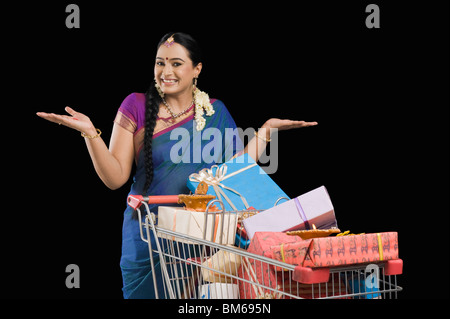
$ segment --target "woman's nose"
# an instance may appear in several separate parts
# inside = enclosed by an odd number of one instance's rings
[[[164,67],[163,72],[162,71],[163,76],[171,75],[172,73],[172,67],[171,65],[167,63]]]

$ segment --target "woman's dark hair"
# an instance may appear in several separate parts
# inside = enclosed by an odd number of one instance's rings
[[[156,123],[156,118],[159,111],[159,106],[162,100],[157,91],[155,85],[155,81],[152,80],[149,88],[145,95],[146,99],[145,124],[144,141],[145,171],[146,179],[143,191],[144,195],[147,193],[153,179],[153,168],[152,147],[153,133]],[[188,52],[189,57],[192,61],[195,68],[202,60],[201,51],[197,43],[189,34],[179,33],[172,33],[174,32],[165,34],[158,44],[157,49],[170,37],[173,36],[175,42],[183,46]]]

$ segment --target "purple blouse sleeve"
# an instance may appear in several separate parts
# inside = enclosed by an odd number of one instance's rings
[[[125,98],[120,107],[115,118],[114,122],[132,133],[136,133],[144,123],[145,115],[145,98],[144,94],[138,93],[132,93]]]

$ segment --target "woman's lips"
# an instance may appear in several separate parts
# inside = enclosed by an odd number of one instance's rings
[[[161,79],[162,84],[167,85],[173,85],[177,83],[178,81],[179,80],[171,79]]]

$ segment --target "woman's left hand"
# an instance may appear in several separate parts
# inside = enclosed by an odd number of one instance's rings
[[[271,118],[264,123],[258,131],[254,138],[249,142],[245,148],[244,153],[248,154],[258,163],[259,158],[266,147],[267,143],[271,141],[270,136],[271,138],[272,129],[279,130],[288,130],[293,129],[314,126],[319,124],[316,122],[296,121],[285,119]]]
[[[285,119],[271,118],[261,127],[264,128],[272,128],[280,130],[287,130],[291,129],[308,127],[318,125],[318,123],[316,122],[296,121]]]

